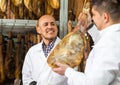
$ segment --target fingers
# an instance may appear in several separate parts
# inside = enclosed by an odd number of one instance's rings
[[[58,68],[53,68],[53,71],[61,75],[65,75],[64,74],[66,70],[69,66],[65,64],[62,64],[58,62],[56,62],[56,66],[57,64]]]
[[[78,21],[82,19],[82,20],[86,20],[88,16],[88,15],[84,13],[80,13],[78,17]]]
[[[84,13],[80,13],[78,17],[78,22],[80,20],[83,14]]]
[[[72,22],[69,20],[67,24],[68,28],[68,33],[72,31]]]
[[[58,67],[62,66],[62,64],[58,62],[56,62],[56,64]]]
[[[80,13],[78,17],[78,21],[77,26],[81,26],[80,25],[84,26],[86,24],[87,18],[87,14],[83,13]]]
[[[78,18],[77,29],[78,27],[81,31],[81,32],[85,33],[88,29],[87,29],[90,24],[92,23],[92,19],[90,13],[84,14],[86,13],[80,13]]]
[[[56,62],[56,65],[59,67],[67,66],[69,65],[58,63],[60,62]]]

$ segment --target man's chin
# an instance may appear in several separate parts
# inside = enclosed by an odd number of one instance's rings
[[[57,37],[47,37],[49,38],[45,38],[48,40],[53,40]]]

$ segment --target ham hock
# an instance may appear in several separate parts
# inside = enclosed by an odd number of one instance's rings
[[[58,66],[54,63],[58,62],[69,65],[71,68],[72,66],[72,68],[77,66],[81,63],[83,56],[85,44],[86,40],[85,42],[85,37],[83,33],[79,31],[74,31],[76,32],[71,32],[66,35],[55,47],[51,52],[48,57],[47,61],[48,65],[52,68],[57,68]]]

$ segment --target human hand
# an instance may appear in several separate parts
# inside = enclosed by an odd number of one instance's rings
[[[61,75],[64,75],[66,70],[69,66],[65,64],[62,64],[57,62],[56,65],[59,67],[57,68],[53,68],[53,71]]]
[[[77,29],[81,30],[81,32],[85,33],[86,32],[88,27],[92,22],[91,16],[90,13],[85,14],[87,13],[80,13],[78,19],[77,25],[76,25],[75,29]]]

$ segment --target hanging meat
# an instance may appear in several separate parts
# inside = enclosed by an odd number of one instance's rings
[[[2,35],[0,33],[0,85],[2,85],[3,84],[5,79],[4,68],[4,63],[3,58],[2,45],[3,44],[2,41]]]
[[[48,2],[47,0],[45,3],[45,14],[52,15],[54,15],[54,10]]]
[[[54,63],[58,62],[69,65],[69,66],[73,68],[73,67],[78,66],[82,68],[83,71],[84,70],[85,64],[86,55],[88,54],[89,50],[88,44],[89,44],[87,40],[88,37],[86,37],[86,33],[84,34],[85,33],[81,31],[80,28],[82,26],[86,27],[85,21],[86,23],[88,18],[87,13],[89,13],[89,10],[86,9],[90,8],[85,6],[88,6],[88,2],[87,4],[86,1],[82,9],[83,14],[81,15],[79,15],[79,20],[80,18],[84,23],[85,24],[81,24],[80,20],[78,22],[75,28],[72,30],[72,25],[71,22],[68,23],[69,27],[68,25],[69,29],[69,32],[56,46],[52,51],[48,57],[47,61],[49,66],[53,68],[55,68],[58,66]],[[71,33],[71,29],[72,31]],[[82,67],[81,66],[82,64]]]
[[[58,0],[46,0],[45,5],[46,14],[53,15],[54,15],[54,9],[58,9],[60,6],[60,1]]]
[[[19,18],[22,19],[23,19],[24,15],[24,4],[23,3],[18,6],[19,14]]]
[[[19,17],[19,11],[18,7],[14,6],[14,4],[10,2],[10,8],[8,9],[10,12],[10,18],[13,19],[13,18],[18,19]]]
[[[60,6],[60,0],[47,0],[49,5],[54,9],[58,9]]]
[[[82,10],[84,3],[85,0],[75,0],[74,5],[73,9],[74,7],[73,13],[75,14],[76,18],[77,19],[80,13],[81,11],[82,13]]]
[[[23,3],[21,2],[24,0],[11,0],[14,5],[14,6],[18,6]]]
[[[26,34],[25,37],[25,52],[26,54],[29,48],[28,47],[28,34]]]
[[[34,2],[32,4],[32,9],[33,13],[39,18],[42,14],[43,16],[43,12],[44,13],[42,9],[45,9],[43,8],[42,8],[42,4],[44,4],[44,0],[34,0]]]
[[[57,62],[58,62],[66,64],[70,66],[70,67],[74,67],[79,65],[80,64],[83,57],[84,48],[85,46],[85,42],[84,35],[79,31],[74,31],[76,32],[71,32],[62,39],[63,40],[59,42],[61,43],[57,44],[57,45],[52,51],[48,57],[48,60],[47,61],[50,67],[55,68],[58,66],[54,63]]]
[[[85,39],[86,43],[85,41],[84,54],[83,52],[84,56],[82,60],[81,61],[81,62],[78,67],[78,71],[84,72],[85,67],[86,63],[86,59],[88,58],[89,53],[91,49],[91,47],[93,44],[92,40],[89,34],[86,32],[85,35]],[[72,25],[72,21],[69,20],[68,23],[68,33],[79,30],[80,28],[80,23],[79,20],[77,24],[74,28]],[[81,18],[79,14],[79,17],[81,20],[86,20],[87,16],[85,13],[83,14],[82,14]]]
[[[24,11],[23,13],[24,9],[24,5],[23,0],[11,0],[11,7],[12,5],[11,9],[16,16],[18,16],[18,17],[15,17],[18,18],[19,16],[20,20],[22,17],[23,19],[23,15]]]
[[[24,4],[29,11],[31,12],[32,10],[32,6],[33,0],[24,0]]]
[[[20,73],[21,68],[20,70],[21,67],[20,64],[21,66],[20,59],[21,55],[20,57],[21,51],[20,53],[21,49],[21,35],[19,33],[17,36],[18,43],[17,41],[16,53],[15,62],[16,67],[15,72],[15,77],[16,79],[20,79],[21,77],[21,71]]]
[[[91,1],[89,0],[75,0],[74,5],[73,9],[74,7],[73,12],[75,14],[76,18],[77,19],[80,13],[83,12],[83,8],[85,8],[86,3]]]
[[[7,0],[0,0],[0,9],[2,12],[6,12],[6,7],[7,9],[6,5],[7,7]]]
[[[3,20],[6,16],[5,17],[6,13],[2,12],[0,8],[0,18],[3,18]]]
[[[68,20],[73,20],[74,21],[75,20],[75,16],[73,12],[74,6],[74,4],[75,0],[69,0],[68,3]]]
[[[13,45],[12,36],[12,32],[9,32],[8,37],[8,42],[6,51],[5,62],[5,73],[7,78],[10,79],[14,79],[14,78],[15,74],[14,76],[15,70],[15,61],[13,51]]]
[[[22,59],[20,58],[22,58],[21,54],[22,56],[21,52],[22,54],[21,50],[22,52],[21,45],[21,35],[19,33],[17,36],[17,43],[16,50],[15,63],[15,83],[14,81],[15,85],[20,85],[21,77],[21,71],[22,63]]]
[[[7,0],[7,5],[6,18],[9,19],[13,19],[17,18],[17,14],[14,13],[19,13],[17,12],[16,12],[16,8],[14,6],[11,2],[11,0]]]

